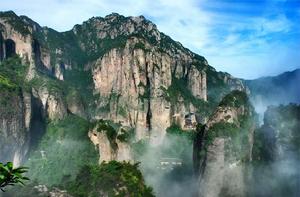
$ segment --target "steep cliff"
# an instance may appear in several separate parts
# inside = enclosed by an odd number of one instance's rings
[[[1,93],[0,91],[1,99],[0,107],[1,121],[1,148],[0,161],[2,162],[10,160],[14,161],[15,165],[18,165],[26,159],[28,151],[36,145],[45,131],[46,119],[51,120],[62,119],[67,112],[65,108],[61,97],[53,92],[49,93],[47,88],[43,88],[43,86],[37,86],[37,84],[32,81],[30,82],[26,81],[26,74],[30,66],[22,63],[21,59],[17,57],[12,57],[2,61],[0,64],[0,79]],[[35,87],[39,87],[38,91]]]
[[[12,59],[0,63],[0,136],[1,134],[0,143],[0,161],[14,161],[14,164],[18,166],[22,162],[23,162],[29,149],[30,134],[32,125],[32,108],[33,104],[31,94],[28,92],[20,85],[24,79],[24,74],[26,70],[25,66],[22,66],[20,59]]]
[[[1,88],[0,95],[0,148],[1,161],[5,162],[9,161],[13,161],[16,166],[20,165],[28,151],[29,147],[29,125],[25,118],[30,118],[31,110],[26,107],[31,104],[28,102],[28,96],[22,95],[22,91],[16,90],[7,89],[0,84]],[[5,79],[0,76],[1,83]],[[30,103],[30,96],[29,101]]]
[[[246,93],[238,91],[234,91],[224,97],[219,106],[208,120],[206,124],[198,128],[198,133],[195,139],[194,146],[194,164],[196,173],[199,177],[199,196],[247,196],[247,187],[246,187],[249,177],[246,176],[249,170],[246,163],[252,160],[253,133],[255,128],[254,115],[254,111],[248,100]]]
[[[155,25],[142,16],[136,17],[125,17],[114,13],[104,17],[94,17],[80,25],[75,25],[72,30],[65,32],[58,32],[50,28],[40,26],[26,16],[18,16],[12,12],[0,12],[0,61],[4,61],[15,55],[21,56],[22,64],[29,66],[26,71],[24,83],[28,85],[27,91],[41,110],[32,110],[36,112],[43,111],[38,115],[42,121],[48,120],[64,119],[69,112],[89,120],[110,119],[123,125],[135,128],[135,140],[150,138],[151,143],[158,144],[162,142],[165,135],[165,129],[175,123],[184,128],[195,128],[196,122],[204,122],[223,96],[234,89],[245,90],[243,83],[226,73],[218,72],[208,64],[205,58],[192,52],[159,31]]]

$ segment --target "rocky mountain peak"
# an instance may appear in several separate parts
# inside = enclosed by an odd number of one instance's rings
[[[99,17],[93,17],[88,20],[81,25],[74,26],[73,31],[76,34],[84,33],[84,34],[88,33],[90,38],[95,40],[110,39],[115,39],[121,36],[125,37],[132,36],[136,36],[143,37],[156,43],[161,40],[161,34],[158,30],[155,24],[148,20],[143,16],[131,17],[127,17],[120,15],[116,13],[112,13],[104,17],[105,18]]]

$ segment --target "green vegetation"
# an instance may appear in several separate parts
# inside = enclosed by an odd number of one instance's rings
[[[145,43],[139,42],[135,44],[134,49],[141,49],[145,50],[146,49],[144,44]]]
[[[249,132],[251,128],[251,124],[253,124],[251,117],[247,117],[247,120],[239,126],[236,125],[231,123],[224,122],[220,122],[215,124],[211,127],[207,133],[205,140],[206,140],[207,145],[211,144],[216,137],[222,137],[226,139],[230,140],[230,142],[226,144],[226,153],[229,153],[244,161],[248,160],[249,150],[249,141],[248,143],[249,137]]]
[[[135,132],[134,128],[131,128],[127,130],[123,129],[125,128],[120,128],[117,138],[119,140],[122,142],[130,143],[133,138],[135,134]]]
[[[116,161],[110,161],[112,162],[105,163],[105,162],[100,165],[84,166],[80,171],[76,178],[73,182],[67,184],[67,189],[70,193],[76,197],[86,197],[109,196],[117,196],[121,197],[123,196],[146,197],[150,197],[154,196],[151,188],[146,186],[142,175],[138,168],[138,164],[132,164],[125,162],[121,163]]]
[[[180,128],[181,127],[175,124],[172,124],[171,126],[166,129],[167,135],[168,136],[176,136],[186,138],[190,140],[192,142],[194,139],[195,135],[195,131],[191,130],[185,131]]]
[[[110,50],[114,48],[124,48],[126,44],[128,37],[127,35],[120,35],[114,38],[113,39],[108,36],[102,39],[99,39],[97,28],[96,28],[94,22],[93,24],[93,20],[90,20],[81,25],[76,26],[76,30],[77,32],[76,36],[77,38],[76,42],[82,44],[80,43],[84,43],[86,50],[87,60],[91,61],[95,60],[102,56]],[[111,23],[112,27],[114,27],[118,29],[118,25],[119,27],[123,19],[120,18],[120,20],[114,21]]]
[[[197,111],[197,113],[201,114],[203,116],[207,116],[211,113],[213,108],[212,107],[209,103],[195,97],[192,94],[188,87],[188,83],[186,79],[184,78],[178,78],[174,77],[173,76],[171,85],[170,85],[167,90],[165,87],[160,87],[164,94],[165,99],[171,103],[171,105],[177,105],[181,97],[185,103],[186,107],[187,106],[191,103],[196,107]]]
[[[143,42],[139,42],[135,44],[133,48],[136,49],[142,49],[146,54],[146,52],[150,52],[150,49],[146,48],[145,44]]]
[[[186,163],[190,161],[191,163],[190,155],[191,157],[193,142],[196,134],[194,130],[184,131],[177,125],[174,124],[172,125],[166,129],[167,134],[166,136],[165,143],[162,144],[161,151],[163,157],[170,157],[181,158]]]
[[[0,111],[2,112],[1,116],[8,115],[12,115],[17,113],[18,108],[10,107],[16,105],[16,103],[20,102],[21,90],[22,88],[25,89],[29,86],[27,84],[25,81],[25,73],[27,69],[27,66],[21,64],[21,60],[18,56],[14,56],[16,57],[9,58],[0,63]]]
[[[22,167],[14,168],[12,162],[5,163],[7,164],[0,163],[0,188],[3,192],[4,190],[4,188],[8,186],[14,186],[15,184],[19,184],[24,185],[24,181],[30,180],[26,177],[22,175],[27,172],[27,168],[26,167]]]
[[[225,106],[234,107],[238,108],[242,106],[249,105],[249,101],[248,97],[246,93],[238,90],[235,90],[225,96],[220,103],[219,106]]]
[[[3,76],[0,75],[0,89],[5,89],[12,90],[12,91],[16,89],[17,87],[17,85],[13,83],[7,78]]]
[[[14,30],[20,33],[21,33],[21,35],[25,36],[29,34],[30,34],[29,28],[28,27],[26,23],[25,23],[21,20],[19,18],[13,11],[7,11],[5,12],[0,12],[0,18],[2,18],[13,27]]]
[[[40,73],[36,76],[30,81],[27,83],[31,86],[29,87],[33,87],[37,89],[38,89],[42,87],[46,87],[49,92],[50,93],[54,94],[58,93],[62,93],[63,91],[63,83],[56,79],[50,77]]]
[[[219,137],[234,137],[238,135],[239,133],[239,127],[232,123],[222,122],[218,122],[213,125],[208,132],[207,139],[210,145],[212,143],[214,138]]]
[[[75,178],[76,174],[83,165],[97,163],[98,158],[98,154],[88,137],[88,131],[90,127],[90,123],[85,120],[74,115],[69,115],[64,119],[50,122],[47,127],[46,132],[42,138],[36,150],[32,153],[26,165],[30,167],[28,175],[33,180],[37,180],[40,184],[53,185],[58,185],[64,176],[69,176],[71,180]]]
[[[18,87],[16,86],[25,88],[27,84],[25,82],[25,78],[28,67],[28,65],[23,65],[19,56],[15,56],[10,58],[9,58],[0,63],[0,89],[2,85],[3,88],[17,89],[15,88]]]
[[[129,143],[134,136],[134,132],[135,133],[133,128],[125,128],[121,127],[121,124],[118,124],[108,120],[102,120],[102,119],[97,121],[92,124],[92,127],[97,129],[97,132],[104,132],[106,135],[109,141],[112,148],[116,149],[117,147],[117,143],[116,141],[117,139],[123,142]]]

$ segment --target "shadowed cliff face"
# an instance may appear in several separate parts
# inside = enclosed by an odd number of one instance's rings
[[[4,39],[1,32],[0,33],[0,61],[4,60],[5,58],[9,58],[14,56],[15,54],[16,56],[16,46],[15,42],[11,39]]]
[[[32,113],[30,133],[30,145],[32,150],[35,150],[45,132],[46,128],[46,115],[41,102],[38,98],[32,97],[31,96],[32,108]]]
[[[6,40],[5,41],[5,54],[6,58],[8,58],[13,57],[16,53],[16,49],[15,42],[13,40],[9,39],[8,39]]]

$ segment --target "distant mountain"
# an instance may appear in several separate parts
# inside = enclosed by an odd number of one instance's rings
[[[263,113],[266,109],[267,106],[272,105],[284,104],[293,103],[300,103],[300,69],[298,69],[289,72],[285,72],[277,76],[271,77],[264,77],[253,80],[245,80],[245,83],[248,87],[251,93],[251,98],[253,103],[256,107],[256,109],[259,113]]]

